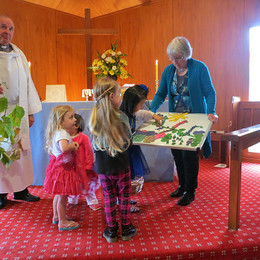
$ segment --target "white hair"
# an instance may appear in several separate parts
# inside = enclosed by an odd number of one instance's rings
[[[183,57],[188,59],[192,57],[192,48],[189,41],[184,37],[175,37],[169,44],[167,48],[167,54],[170,59],[173,60],[176,55],[180,55]]]

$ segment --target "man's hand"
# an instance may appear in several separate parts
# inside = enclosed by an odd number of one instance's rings
[[[28,116],[29,120],[29,127],[31,127],[33,125],[34,121],[34,116],[32,115],[30,115]]]

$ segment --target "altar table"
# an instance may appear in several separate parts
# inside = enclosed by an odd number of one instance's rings
[[[40,112],[34,115],[35,121],[33,125],[30,129],[30,136],[32,151],[33,166],[34,172],[34,176],[35,180],[33,185],[43,185],[44,180],[45,176],[45,171],[49,161],[49,156],[45,148],[45,133],[49,115],[50,111],[54,106],[61,105],[70,105],[74,108],[75,112],[81,115],[85,121],[86,126],[87,125],[94,102],[92,101],[83,101],[79,102],[58,102],[60,103],[52,102],[43,102],[42,104],[43,110]],[[173,181],[174,169],[174,164],[173,157],[171,153],[170,149],[153,147],[142,146],[141,148],[145,156],[151,171],[149,175],[145,176],[145,182],[154,181],[158,181],[162,182]],[[158,111],[159,112],[168,112],[168,101],[165,101]],[[87,133],[87,126],[84,131],[85,134],[89,134]]]

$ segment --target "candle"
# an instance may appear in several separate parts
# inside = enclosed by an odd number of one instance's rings
[[[31,62],[29,60],[28,65],[30,71],[31,73]]]
[[[156,77],[156,81],[158,81],[158,60],[155,61]]]

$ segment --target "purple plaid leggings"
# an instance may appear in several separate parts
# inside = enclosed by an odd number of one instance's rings
[[[131,177],[130,169],[128,168],[121,171],[116,175],[112,175],[108,176],[106,175],[100,174],[100,178],[103,192],[104,200],[104,208],[107,224],[110,227],[114,227],[117,223],[116,218],[117,200],[117,196],[119,200],[119,207],[120,211],[121,221],[123,225],[128,225],[131,223],[130,218],[131,217],[130,210],[131,204],[130,206],[131,183]]]

